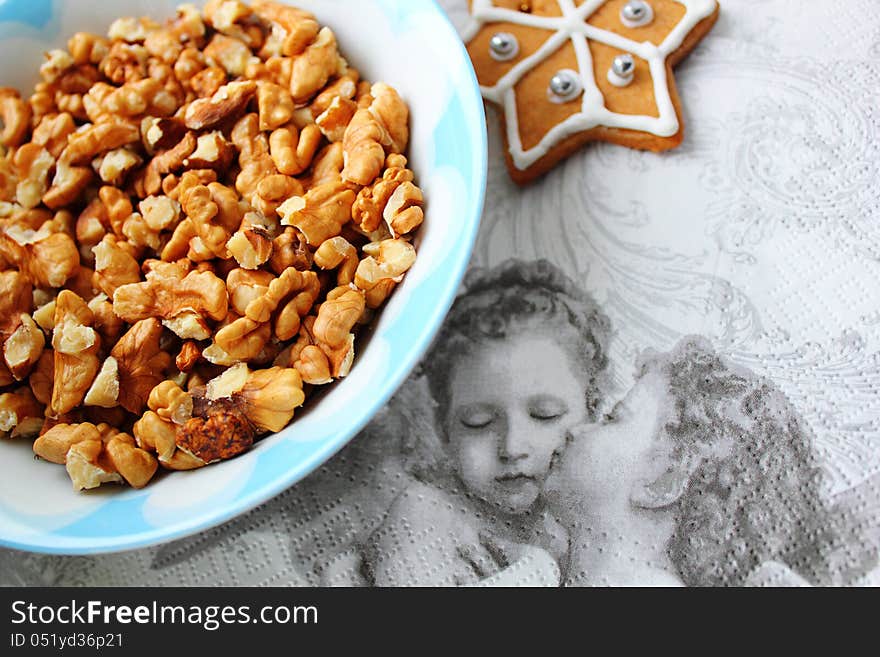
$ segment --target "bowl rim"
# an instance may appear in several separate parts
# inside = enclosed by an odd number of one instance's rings
[[[280,476],[254,487],[230,503],[217,509],[202,509],[179,522],[151,528],[141,532],[93,538],[90,544],[60,545],[51,541],[53,530],[38,531],[23,538],[9,538],[0,534],[0,547],[35,553],[76,556],[107,554],[141,549],[174,541],[211,529],[245,514],[303,480],[354,439],[399,389],[425,355],[439,332],[465,276],[474,248],[485,204],[488,176],[488,138],[485,108],[477,79],[465,46],[451,20],[437,0],[418,0],[431,8],[448,32],[455,35],[455,46],[466,62],[467,75],[456,88],[466,108],[472,105],[476,112],[478,142],[471,147],[474,174],[478,176],[477,193],[465,222],[466,232],[459,234],[460,246],[452,260],[454,271],[445,281],[428,318],[413,346],[386,382],[383,393],[377,396],[367,411],[346,429],[331,439],[324,440],[305,458],[294,464]],[[247,457],[257,458],[252,451]]]

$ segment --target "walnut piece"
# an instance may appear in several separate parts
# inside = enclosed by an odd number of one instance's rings
[[[424,199],[422,191],[411,182],[405,181],[399,185],[390,198],[383,211],[383,217],[393,237],[410,233],[421,225],[424,219],[423,207]]]
[[[307,12],[282,3],[269,0],[257,0],[251,4],[255,14],[272,25],[272,35],[264,48],[267,54],[281,55],[288,57],[300,54],[318,35],[320,27],[314,16]],[[274,41],[274,46],[269,44]]]
[[[280,174],[267,175],[256,185],[256,192],[251,201],[255,208],[267,219],[277,218],[277,208],[285,201],[292,196],[300,196],[304,194],[304,189],[302,183],[294,177]]]
[[[91,181],[93,174],[89,167],[73,166],[64,160],[59,158],[56,167],[56,172],[50,188],[43,196],[42,201],[48,208],[57,209],[75,202],[80,196]]]
[[[296,106],[290,93],[286,88],[268,81],[260,81],[258,84],[257,95],[259,122],[259,130],[264,131],[271,131],[284,125],[290,121],[293,116]]]
[[[185,125],[192,130],[202,130],[208,128],[212,128],[224,120],[234,116],[245,107],[249,100],[256,92],[256,82],[249,80],[231,82],[221,87],[209,98],[195,100],[188,105],[184,117]]]
[[[343,140],[343,148],[345,165],[342,173],[343,179],[362,185],[368,185],[379,175],[387,153],[401,153],[405,151],[409,136],[408,123],[408,108],[394,89],[385,83],[377,83],[372,86],[370,94],[372,98],[370,105],[357,111],[346,128]]]
[[[31,108],[20,96],[17,90],[7,87],[0,87],[0,119],[4,128],[0,132],[0,144],[6,147],[14,147],[19,145],[24,139],[29,128],[32,114]]]
[[[37,400],[29,388],[24,387],[14,391],[0,394],[0,436],[13,438],[22,437],[32,437],[38,434],[43,423],[44,406]]]
[[[37,362],[29,377],[29,385],[36,399],[42,404],[48,406],[51,401],[54,382],[54,353],[50,350],[44,350],[41,356]],[[10,379],[9,383],[13,382],[10,374]]]
[[[270,230],[273,226],[263,215],[251,212],[245,215],[238,230],[229,240],[225,246],[240,266],[246,269],[255,270],[267,262],[272,255],[273,243]]]
[[[27,376],[42,354],[45,344],[45,337],[43,332],[30,315],[23,312],[20,316],[20,323],[17,329],[8,337],[3,345],[3,356],[6,366],[16,380],[20,381]]]
[[[307,101],[325,85],[331,76],[344,74],[347,65],[339,54],[335,36],[330,28],[324,27],[319,32],[314,41],[300,54],[294,57],[291,74],[290,85],[290,91],[295,103],[299,104]]]
[[[159,462],[163,467],[173,470],[190,470],[205,466],[205,461],[177,447],[178,428],[169,420],[162,419],[155,411],[148,411],[133,425],[133,432],[138,446],[146,451],[156,454]]]
[[[93,279],[94,286],[109,297],[113,296],[117,288],[121,286],[137,283],[141,278],[139,265],[126,243],[109,234],[104,236],[100,243],[93,248],[95,259],[95,273]]]
[[[158,461],[146,451],[137,447],[134,439],[126,433],[112,433],[108,436],[102,436],[98,439],[80,440],[70,445],[65,457],[65,465],[75,490],[93,489],[104,483],[126,483],[135,488],[141,488],[151,480],[158,467]]]
[[[215,337],[215,343],[229,355],[244,360],[255,358],[259,354],[258,340],[263,342],[259,346],[263,347],[272,333],[262,328],[275,315],[275,335],[280,340],[289,340],[299,332],[302,317],[310,311],[320,292],[320,282],[312,271],[301,272],[291,266],[275,279],[267,280],[262,272],[255,272],[251,279],[265,285],[236,285],[233,291],[233,305],[245,315],[220,328]],[[248,347],[240,343],[248,335]],[[240,273],[236,280],[244,276]]]
[[[296,408],[300,407],[304,401],[301,378],[296,369],[273,367],[271,368],[250,372],[243,387],[234,397],[241,400],[244,415],[260,430],[276,432],[282,430],[292,419]]]
[[[231,309],[240,316],[244,315],[249,304],[264,294],[275,277],[269,272],[261,270],[249,270],[241,268],[231,270],[227,277],[227,287]]]
[[[171,319],[186,312],[194,313],[218,320],[223,318],[227,315],[228,302],[225,283],[211,272],[192,271],[180,278],[172,276],[158,276],[143,282],[124,285],[116,288],[113,297],[113,309],[119,317],[128,322],[134,322],[149,318]]]
[[[101,435],[96,426],[90,423],[73,424],[63,423],[57,423],[37,438],[33,445],[33,451],[38,456],[53,463],[64,464],[69,450],[72,446],[80,442],[91,440],[101,441]]]
[[[205,387],[205,397],[210,401],[217,401],[223,399],[230,398],[244,388],[250,373],[247,365],[240,363],[229,368],[221,374],[208,382]]]
[[[187,311],[179,314],[170,319],[163,320],[162,324],[180,338],[191,340],[205,340],[211,338],[211,329],[207,322],[197,313]]]
[[[120,185],[124,180],[127,173],[142,163],[141,158],[131,150],[127,148],[120,148],[109,151],[101,157],[93,160],[92,165],[103,182],[115,185]]]
[[[178,431],[176,442],[179,449],[207,463],[231,458],[247,450],[253,444],[254,430],[250,422],[239,412],[221,410],[210,414],[206,418],[193,417]]]
[[[173,381],[168,380],[160,383],[151,391],[148,400],[148,405],[151,410],[157,413],[163,420],[170,421],[178,425],[183,425],[191,418],[193,409],[193,401],[191,395],[183,390]]]
[[[55,158],[44,148],[40,145],[32,142],[24,145],[15,151],[12,160],[18,179],[15,199],[22,208],[29,209],[37,207],[48,189],[48,178],[50,170],[55,164]]]
[[[119,373],[117,360],[110,355],[105,361],[84,398],[83,403],[88,406],[97,406],[105,408],[111,408],[117,406],[119,394]]]
[[[144,221],[150,230],[157,233],[173,227],[178,223],[181,210],[181,206],[177,201],[166,196],[149,196],[140,202],[138,206]]]
[[[404,156],[397,154],[391,154],[385,160],[385,169],[380,180],[360,190],[352,209],[352,218],[363,232],[370,233],[378,229],[383,219],[389,201],[401,185],[414,180],[414,173],[406,167],[407,161]],[[401,211],[394,211],[391,217],[392,222],[396,219],[399,228],[403,227],[403,222],[398,216]],[[423,214],[417,218],[407,218],[407,223],[413,223],[414,227],[421,223]]]
[[[357,104],[353,101],[338,96],[333,99],[328,107],[320,114],[315,119],[315,123],[325,137],[331,142],[339,142],[343,140],[346,130],[354,115],[357,109]]]
[[[54,315],[56,302],[54,298],[47,302],[34,311],[32,317],[36,324],[47,333],[51,333],[54,328]]]
[[[282,219],[282,224],[295,227],[303,233],[309,245],[318,246],[326,240],[339,235],[343,227],[350,219],[352,206],[355,199],[355,193],[342,182],[327,182],[313,187],[303,196],[292,197],[279,206],[277,210]]]
[[[200,170],[212,169],[223,173],[227,170],[233,158],[235,151],[234,146],[228,141],[220,131],[214,131],[209,133],[200,135],[197,140],[196,148],[183,162],[184,167]]]
[[[105,349],[111,349],[116,343],[123,329],[123,321],[115,314],[112,304],[106,294],[101,293],[88,302],[88,306],[95,318],[94,326],[101,337],[103,345]]]
[[[322,140],[322,134],[320,128],[316,125],[307,125],[300,132],[294,125],[289,125],[275,129],[269,137],[270,153],[276,167],[281,174],[292,176],[300,174],[308,168]]]
[[[119,389],[118,401],[121,406],[131,413],[139,414],[146,405],[150,392],[163,380],[166,369],[170,366],[173,357],[161,348],[160,341],[163,325],[155,318],[148,318],[136,322],[115,345],[111,353],[118,365]]]
[[[74,273],[79,265],[79,252],[71,236],[62,232],[47,232],[40,231],[25,239],[19,234],[14,233],[10,225],[0,230],[0,256],[19,270],[30,282],[42,287],[61,287]]]
[[[400,282],[403,276],[415,262],[416,254],[414,247],[406,240],[399,238],[385,240],[367,245],[364,250],[367,255],[358,265],[354,279],[354,284],[360,289],[368,293],[375,291],[381,295],[367,299],[370,308],[377,307],[387,296],[396,284]]]
[[[339,287],[327,294],[327,300],[320,305],[312,330],[316,342],[328,358],[331,365],[331,373],[334,377],[345,376],[350,368],[354,353],[354,341],[353,328],[364,313],[366,301],[362,292],[346,287]]]
[[[295,369],[300,372],[303,382],[313,385],[323,385],[334,381],[331,373],[329,360],[325,353],[317,345],[308,345],[303,348],[294,364]]]
[[[158,151],[168,149],[179,143],[184,137],[187,131],[185,126],[181,120],[176,118],[165,118],[149,116],[143,119],[140,125],[141,141],[148,154],[153,155]]]
[[[66,147],[62,152],[59,158],[59,162],[73,165],[86,163],[101,153],[122,147],[139,141],[140,137],[139,130],[130,124],[122,121],[97,124],[75,133],[70,136]]]
[[[339,236],[324,241],[316,251],[314,257],[314,263],[323,270],[337,269],[337,286],[346,286],[352,282],[359,263],[357,249],[343,237]]]
[[[201,349],[196,341],[188,340],[182,344],[180,351],[175,360],[175,364],[178,370],[184,373],[190,372],[195,366],[201,358]]]
[[[292,368],[275,367],[251,371],[245,364],[239,364],[208,383],[206,389],[206,399],[210,402],[219,402],[216,406],[225,410],[232,410],[243,415],[258,432],[279,431],[290,422],[296,409],[304,402],[305,397],[302,390],[302,381],[298,372]],[[213,405],[209,403],[208,417],[211,416]]]
[[[203,352],[209,359],[213,353],[210,348],[215,347],[222,350],[222,356],[229,364],[244,361],[249,361],[257,359],[271,338],[271,325],[253,320],[247,317],[239,317],[219,329],[214,337],[214,344]]]
[[[269,146],[267,137],[259,131],[257,115],[252,113],[244,115],[235,125],[231,134],[232,143],[239,149],[239,161],[240,171],[235,180],[236,190],[246,199],[253,198],[261,181],[278,173],[269,151]]]
[[[182,169],[186,160],[194,151],[197,145],[197,140],[193,132],[186,132],[175,145],[156,154],[143,172],[142,189],[144,196],[158,193],[162,186],[162,176],[173,171],[178,171]]]
[[[219,183],[210,183],[206,186],[199,185],[187,191],[181,200],[184,210],[192,223],[198,236],[206,248],[218,257],[225,259],[230,257],[226,245],[233,233],[239,229],[243,218],[243,213],[234,190]]]
[[[33,303],[33,289],[27,278],[18,271],[12,270],[0,271],[0,338],[3,342],[17,329],[22,313],[30,313]]]
[[[34,128],[32,136],[32,142],[46,149],[53,158],[57,159],[66,146],[69,137],[77,128],[71,113],[65,112],[61,113],[48,115],[43,117]]]
[[[50,410],[56,416],[67,413],[82,402],[100,367],[98,353],[100,349],[100,337],[92,326],[94,322],[94,315],[83,300],[72,291],[62,289],[56,300],[52,345],[54,350],[54,378]]]
[[[313,262],[313,256],[302,233],[294,228],[287,228],[273,240],[273,251],[269,261],[269,265],[272,271],[279,274],[290,267],[294,267],[302,271],[310,269]]]

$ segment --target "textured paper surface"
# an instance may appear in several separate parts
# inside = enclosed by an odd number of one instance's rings
[[[880,179],[880,16],[873,0],[843,0],[805,3],[794,0],[726,0],[718,25],[677,72],[687,134],[680,150],[660,155],[591,144],[532,187],[520,191],[506,178],[498,124],[490,115],[490,177],[486,213],[472,266],[490,271],[513,256],[527,263],[496,277],[498,290],[533,275],[535,259],[551,260],[572,281],[581,304],[590,302],[607,321],[607,366],[585,391],[596,407],[592,421],[575,423],[573,408],[560,424],[552,457],[536,432],[513,425],[513,404],[490,411],[518,443],[488,456],[473,445],[444,440],[430,414],[435,405],[424,377],[415,375],[384,415],[314,475],[262,507],[217,529],[157,548],[110,556],[65,558],[0,551],[0,584],[138,585],[493,584],[877,584],[880,523],[880,218],[876,180]],[[492,391],[500,371],[518,379],[506,399],[537,403],[521,391],[557,398],[567,395],[565,376],[545,374],[562,348],[584,344],[561,333],[554,348],[536,332],[525,348],[519,335],[484,350],[485,367],[466,366],[449,374],[462,391],[468,378]],[[530,482],[494,485],[493,472],[532,475]],[[459,463],[466,450],[488,461],[470,475]],[[442,0],[454,21],[464,24],[464,0]],[[539,492],[526,513],[517,504],[533,480]],[[529,352],[542,356],[525,375],[515,368]],[[711,493],[701,507],[691,498],[701,484]],[[573,358],[565,369],[582,380]]]

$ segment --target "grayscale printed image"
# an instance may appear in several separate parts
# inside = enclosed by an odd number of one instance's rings
[[[486,210],[467,279],[433,346],[387,407],[343,450],[299,484],[226,525],[159,547],[96,557],[59,557],[0,550],[0,584],[52,585],[639,586],[875,586],[880,584],[880,222],[876,183],[880,176],[880,22],[875,1],[722,0],[721,20],[676,72],[686,128],[681,148],[658,155],[601,144],[589,144],[530,187],[516,187],[505,169],[499,116],[488,111],[490,151]],[[467,0],[440,0],[457,27],[467,20]]]

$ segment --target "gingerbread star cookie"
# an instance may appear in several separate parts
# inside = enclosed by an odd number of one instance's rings
[[[470,0],[471,22],[464,36],[484,97],[499,106],[505,118],[508,168],[514,180],[523,185],[532,181],[587,142],[599,140],[645,150],[662,151],[677,147],[683,139],[680,104],[671,69],[682,60],[711,28],[719,15],[717,0]]]

